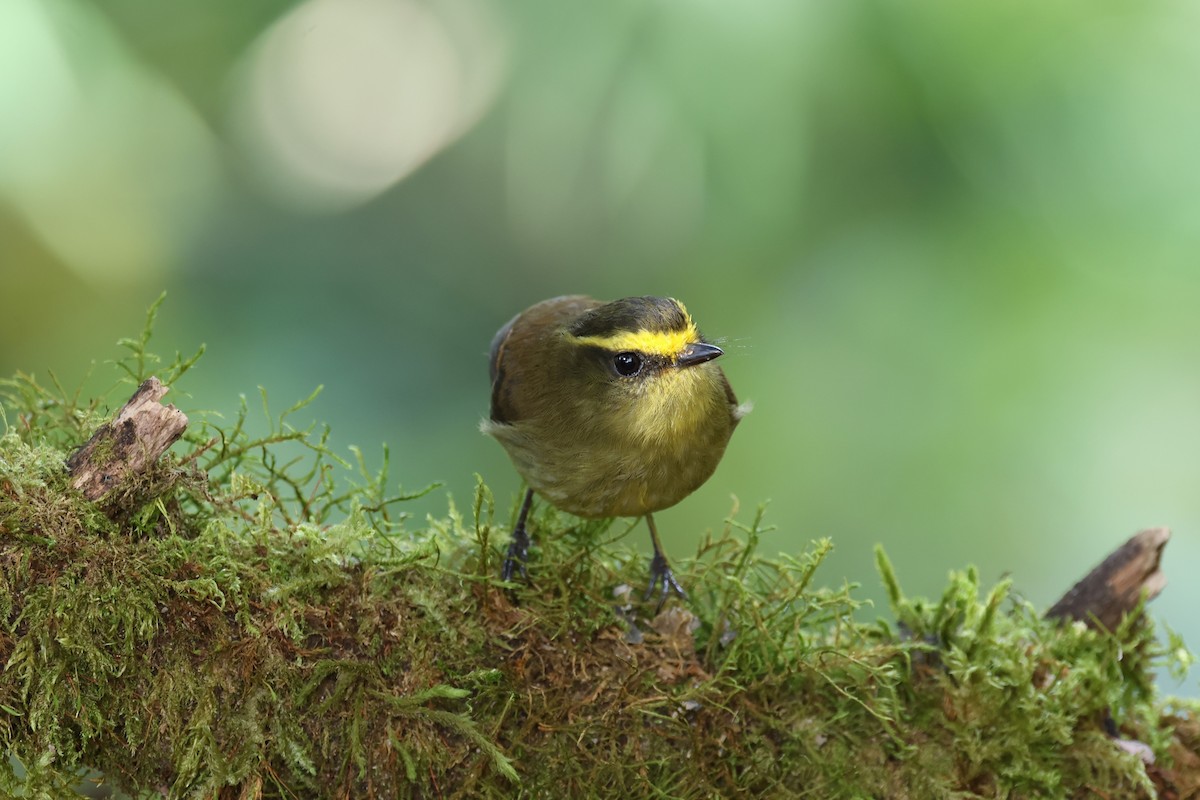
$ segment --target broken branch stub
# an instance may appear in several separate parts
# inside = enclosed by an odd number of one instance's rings
[[[73,477],[71,485],[91,500],[97,500],[119,485],[127,475],[143,473],[182,435],[188,423],[186,415],[171,405],[159,402],[169,389],[155,377],[151,377],[142,383],[112,422],[103,425],[67,460],[66,466]]]
[[[1166,578],[1160,568],[1162,552],[1171,534],[1168,528],[1160,527],[1143,530],[1133,536],[1076,584],[1046,613],[1046,617],[1078,620],[1094,627],[1098,624],[1109,630],[1115,630],[1125,615],[1137,607],[1143,598],[1150,600],[1157,596],[1166,585]]]

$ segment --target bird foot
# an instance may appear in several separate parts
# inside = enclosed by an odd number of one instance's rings
[[[660,553],[656,553],[652,560],[650,570],[651,578],[643,600],[648,600],[655,594],[657,586],[661,583],[661,587],[659,599],[655,612],[657,615],[661,611],[669,595],[673,591],[682,599],[686,599],[686,593],[674,576],[665,556]]]
[[[526,565],[528,557],[528,552],[531,542],[528,534],[523,526],[519,526],[513,532],[502,569],[502,580],[506,582],[512,580],[514,572],[518,572],[522,580],[528,583],[528,577]]]

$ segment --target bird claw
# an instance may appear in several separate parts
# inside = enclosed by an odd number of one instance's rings
[[[522,526],[513,531],[511,540],[507,550],[501,576],[503,581],[508,582],[512,580],[514,571],[518,571],[522,580],[528,583],[528,577],[526,565],[530,543],[530,538]]]
[[[652,560],[650,569],[651,575],[650,583],[644,596],[644,600],[649,600],[654,594],[657,586],[661,583],[661,592],[655,612],[657,615],[661,611],[671,591],[675,592],[682,600],[687,598],[686,593],[675,577],[665,557],[660,553],[656,553]]]

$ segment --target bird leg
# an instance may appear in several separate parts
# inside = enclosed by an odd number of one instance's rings
[[[514,568],[519,572],[522,579],[528,581],[526,566],[528,551],[531,541],[526,529],[526,521],[530,510],[533,497],[533,489],[527,489],[511,538],[502,570],[502,580],[509,581],[513,578]]]
[[[682,599],[686,599],[686,594],[682,587],[675,578],[662,549],[652,514],[646,514],[645,518],[650,532],[654,553],[651,564],[650,573],[650,581],[644,599],[649,600],[654,593],[657,585],[661,582],[661,592],[658,604],[656,608],[656,614],[660,612],[669,594],[672,590]]]

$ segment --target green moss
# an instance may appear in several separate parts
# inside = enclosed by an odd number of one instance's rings
[[[815,577],[831,543],[817,542],[799,556],[762,557],[763,510],[746,525],[733,520],[676,566],[692,596],[656,618],[620,585],[640,586],[645,565],[609,523],[578,522],[542,507],[535,515],[534,586],[507,587],[495,578],[509,523],[497,523],[493,498],[481,480],[466,516],[451,502],[446,516],[414,528],[401,509],[415,493],[388,491],[387,453],[374,473],[357,450],[348,464],[327,451],[327,430],[292,428],[296,407],[274,416],[266,436],[246,435],[247,404],[227,427],[201,422],[159,464],[97,507],[70,490],[61,464],[101,421],[96,409],[23,375],[4,383],[0,478],[0,746],[23,764],[23,778],[0,761],[0,791],[31,797],[68,797],[85,768],[128,791],[182,797],[997,797],[1148,797],[1179,775],[1165,771],[1198,741],[1191,711],[1159,704],[1151,670],[1191,658],[1178,642],[1163,650],[1144,618],[1112,634],[1044,621],[1002,584],[986,590],[973,570],[954,574],[938,602],[906,597],[882,551],[878,561],[897,624],[858,622],[854,587],[822,588]],[[156,366],[174,379],[195,362],[178,358],[164,367],[146,354],[147,331],[122,364],[135,381]],[[1154,745],[1161,765],[1150,772],[1104,732],[1110,714],[1125,734]]]

